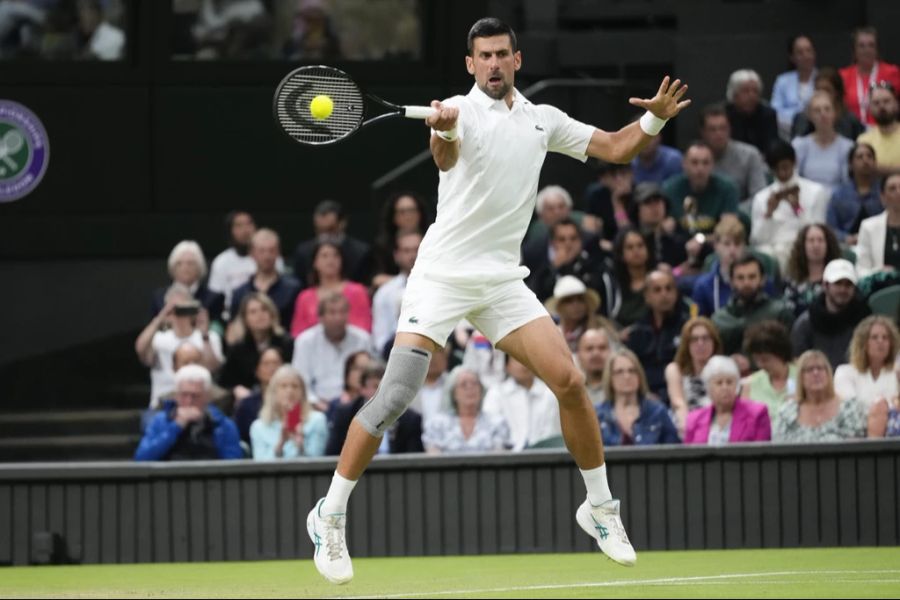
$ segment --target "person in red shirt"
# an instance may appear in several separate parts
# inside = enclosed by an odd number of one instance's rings
[[[900,89],[900,66],[878,60],[877,30],[871,26],[855,29],[853,36],[854,63],[840,70],[845,89],[845,104],[848,110],[855,114],[863,124],[870,125],[876,123],[869,109],[870,96],[873,85],[881,81],[887,81],[896,89]]]

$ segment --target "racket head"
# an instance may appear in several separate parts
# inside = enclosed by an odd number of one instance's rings
[[[316,146],[336,143],[355,133],[363,125],[364,111],[364,98],[362,92],[349,75],[339,69],[322,65],[300,67],[289,73],[278,85],[273,100],[273,113],[276,121],[287,136],[298,143]],[[334,104],[332,114],[323,120],[312,117],[309,107],[312,99],[320,95],[328,95]]]

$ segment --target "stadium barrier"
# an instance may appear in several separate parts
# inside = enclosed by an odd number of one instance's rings
[[[306,512],[328,487],[335,459],[273,462],[10,464],[0,466],[0,564],[169,562],[308,558],[313,551],[305,531]],[[900,439],[797,446],[744,444],[722,448],[670,446],[608,450],[609,475],[613,491],[623,502],[623,517],[636,550],[898,545],[900,482]],[[584,496],[583,483],[569,455],[556,449],[512,454],[426,457],[421,455],[377,458],[357,488],[350,503],[348,542],[354,557],[590,551],[590,539],[576,528],[573,512]]]

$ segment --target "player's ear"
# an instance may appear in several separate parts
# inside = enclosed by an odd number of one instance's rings
[[[471,75],[475,75],[475,69],[474,60],[472,56],[468,55],[465,57],[467,72]]]
[[[520,69],[522,65],[522,56],[521,51],[517,50],[514,54],[514,59],[515,69],[516,71],[520,70]]]

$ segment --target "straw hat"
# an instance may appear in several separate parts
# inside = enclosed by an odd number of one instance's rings
[[[545,302],[545,306],[551,314],[558,314],[557,309],[558,302],[564,298],[580,295],[584,295],[588,306],[589,314],[595,314],[601,305],[601,300],[599,295],[595,290],[587,288],[581,280],[571,275],[567,275],[558,279],[554,287],[554,292],[553,296]]]

